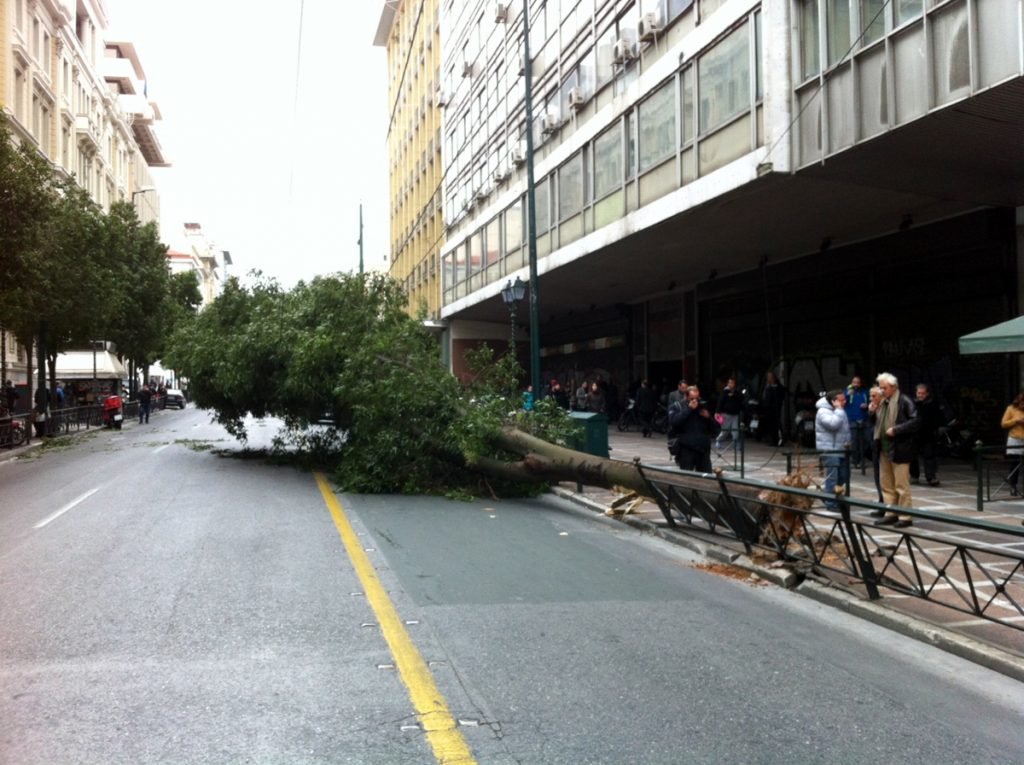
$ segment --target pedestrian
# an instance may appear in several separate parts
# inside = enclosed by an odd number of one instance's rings
[[[569,396],[557,380],[552,380],[552,396],[559,407],[566,410],[570,408]]]
[[[730,377],[721,393],[716,410],[716,415],[720,416],[721,429],[715,441],[715,449],[720,451],[723,446],[723,437],[727,435],[734,446],[738,443],[740,416],[743,410],[743,399],[737,388],[735,377]]]
[[[831,497],[835,496],[836,485],[847,486],[849,478],[849,463],[847,459],[847,450],[850,444],[850,428],[845,409],[846,399],[844,390],[830,391],[816,403],[815,435],[817,452],[822,452],[821,462],[825,470],[825,480],[824,491]],[[825,506],[830,509],[836,509],[837,502],[831,498],[825,501]]]
[[[846,391],[846,414],[850,426],[853,466],[861,470],[865,458],[872,454],[873,443],[873,435],[868,410],[870,399],[869,392],[862,386],[862,379],[860,375],[854,375]]]
[[[605,395],[598,382],[594,382],[591,386],[590,390],[586,398],[585,411],[600,413],[606,413],[606,400]]]
[[[527,388],[523,393],[523,410],[528,412],[533,410],[535,401],[533,388],[532,384],[527,386]]]
[[[3,392],[9,413],[13,415],[15,413],[16,403],[20,396],[10,380],[4,381]]]
[[[884,371],[876,378],[882,393],[882,400],[875,414],[874,439],[879,445],[880,482],[884,503],[891,506],[912,507],[912,500],[909,479],[909,465],[915,455],[914,435],[920,426],[913,400],[900,392],[897,377]],[[906,527],[912,525],[912,516],[878,510],[870,513],[877,518],[875,525],[893,525],[897,527]]]
[[[641,382],[640,386],[636,393],[635,405],[641,424],[643,437],[650,437],[652,430],[652,421],[656,410],[657,402],[656,394],[650,385],[649,380],[645,378]]]
[[[939,486],[940,482],[937,477],[937,466],[936,441],[938,429],[944,424],[942,410],[938,401],[934,398],[928,385],[920,382],[916,387],[916,406],[920,424],[915,436],[916,453],[910,465],[911,484],[918,484],[920,475],[920,462],[923,461],[926,481],[929,486]]]
[[[582,380],[575,393],[575,399],[576,409],[583,412],[587,411],[587,401],[589,390],[586,380]]]
[[[48,390],[43,387],[39,387],[36,391],[34,396],[33,419],[33,423],[37,438],[46,435],[46,430],[51,396]]]
[[[61,383],[58,383],[55,388],[56,403],[58,409],[63,409],[65,406],[65,392]]]
[[[666,403],[666,408],[677,402],[684,404],[688,398],[687,392],[689,387],[687,381],[684,379],[680,379],[677,385],[677,389],[668,394],[668,399]]]
[[[884,500],[880,480],[880,446],[872,439],[870,447],[870,453],[873,465],[874,481],[876,489],[878,501],[881,504]],[[881,403],[883,398],[881,388],[874,385],[869,391],[869,398],[868,411],[869,423],[874,421],[873,419],[874,415]]]
[[[139,407],[139,424],[149,423],[150,409],[152,394],[148,384],[144,384],[142,390],[138,393]]]
[[[668,436],[668,448],[680,469],[711,473],[710,453],[712,440],[720,433],[721,427],[715,418],[709,412],[705,401],[700,398],[699,388],[692,386],[688,389],[686,403],[675,401],[668,410],[669,431]]]
[[[1024,391],[1021,391],[1005,411],[1001,423],[1002,428],[1008,431],[1006,452],[1010,465],[1006,479],[1012,497],[1020,497],[1024,491]]]
[[[784,442],[782,430],[784,404],[787,391],[785,386],[780,382],[775,372],[770,370],[766,374],[766,383],[761,397],[762,415],[760,419],[759,437],[772,446],[781,446]]]

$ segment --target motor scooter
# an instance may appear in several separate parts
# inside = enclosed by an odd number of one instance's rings
[[[121,430],[123,423],[123,409],[121,396],[112,395],[103,400],[103,423],[105,427]]]

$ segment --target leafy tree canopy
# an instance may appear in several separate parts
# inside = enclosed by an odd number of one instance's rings
[[[515,477],[488,468],[513,456],[499,438],[504,428],[516,424],[556,441],[564,439],[569,429],[567,414],[543,401],[534,413],[523,412],[517,386],[518,368],[508,356],[497,360],[484,348],[471,359],[477,375],[466,385],[459,383],[440,363],[437,342],[422,325],[405,314],[406,296],[397,282],[386,276],[321,277],[285,292],[273,281],[259,279],[249,288],[232,279],[217,300],[176,332],[163,361],[190,380],[190,394],[198,406],[214,410],[216,419],[243,439],[245,416],[282,418],[293,441],[308,449],[330,445],[337,481],[348,490],[368,492],[446,491],[479,488],[480,475],[487,474],[490,488],[504,492],[523,489]]]

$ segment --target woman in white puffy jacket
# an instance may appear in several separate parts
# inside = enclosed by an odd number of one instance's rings
[[[845,452],[849,446],[851,439],[849,424],[845,410],[846,397],[842,390],[835,390],[828,393],[816,402],[815,433],[816,449],[820,452]],[[825,471],[825,494],[834,495],[836,485],[844,486],[848,483],[849,473],[849,463],[845,453],[823,454],[821,461]],[[829,500],[824,504],[831,509],[837,506],[833,500]]]

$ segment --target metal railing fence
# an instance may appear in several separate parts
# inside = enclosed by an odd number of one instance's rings
[[[881,589],[921,598],[969,615],[1024,631],[1024,528],[913,508],[900,508],[847,497],[842,491],[833,496],[824,493],[723,475],[694,473],[640,465],[641,470],[669,526],[686,526],[694,532],[728,538],[740,542],[748,554],[757,551],[847,583],[862,584],[870,600],[879,598]],[[913,517],[914,525],[908,527],[876,526],[872,513],[897,513]],[[825,501],[836,504],[833,510],[825,506]]]

